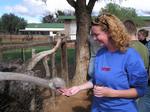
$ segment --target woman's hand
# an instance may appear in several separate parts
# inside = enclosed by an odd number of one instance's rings
[[[99,97],[114,97],[114,92],[116,91],[112,89],[107,87],[95,85],[93,90],[94,96]]]
[[[58,88],[57,91],[61,94],[67,96],[71,96],[76,94],[82,90],[89,89],[93,88],[93,83],[90,81],[87,82],[83,84],[78,86],[74,86],[70,88],[66,89],[67,88]]]
[[[62,95],[66,90],[67,92],[67,88],[58,88],[57,87],[56,92]]]
[[[67,96],[71,96],[76,94],[81,90],[80,86],[74,86],[72,87],[67,89],[65,88],[61,88],[57,89],[58,92],[63,95]]]

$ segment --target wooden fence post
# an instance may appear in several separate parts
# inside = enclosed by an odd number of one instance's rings
[[[65,37],[64,41],[61,45],[61,72],[62,78],[65,80],[67,87],[69,83],[68,72],[68,63],[67,50],[67,38]]]

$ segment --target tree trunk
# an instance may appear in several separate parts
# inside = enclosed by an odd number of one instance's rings
[[[76,45],[76,68],[75,75],[73,80],[73,84],[76,85],[77,85],[81,84],[85,82],[87,77],[87,73],[89,60],[89,50],[87,38],[88,38],[89,30],[89,26],[90,16],[87,12],[80,9],[80,11],[79,9],[77,13],[76,11],[77,23],[77,33],[76,38],[77,36]]]
[[[85,82],[86,80],[88,67],[89,57],[89,51],[87,39],[89,32],[91,20],[91,14],[96,1],[98,0],[68,0],[67,1],[75,10],[77,26],[76,44],[76,68],[75,75],[73,80],[73,84],[76,85],[78,85]]]

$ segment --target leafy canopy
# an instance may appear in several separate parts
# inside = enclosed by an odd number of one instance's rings
[[[127,19],[133,20],[136,24],[138,26],[140,26],[144,24],[144,22],[137,14],[135,9],[134,8],[126,7],[122,7],[119,5],[114,3],[110,3],[105,6],[107,7],[102,8],[100,12],[100,13],[107,12],[108,12],[115,15],[116,16],[121,20],[123,21]]]
[[[11,13],[9,14],[3,14],[0,19],[0,30],[5,32],[8,33],[15,34],[19,32],[19,29],[21,29],[25,28],[26,24],[27,26],[27,21],[22,18],[15,15]]]

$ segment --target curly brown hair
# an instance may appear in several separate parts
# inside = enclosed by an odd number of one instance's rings
[[[113,15],[108,13],[103,13],[105,14],[100,15],[92,21],[92,26],[95,25],[96,25],[100,26],[102,30],[109,33],[110,35],[109,40],[110,38],[111,42],[114,46],[116,48],[120,51],[122,52],[126,51],[126,50],[129,45],[129,37],[122,22],[117,17]]]

